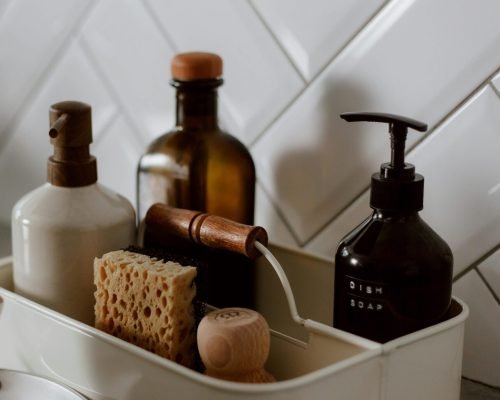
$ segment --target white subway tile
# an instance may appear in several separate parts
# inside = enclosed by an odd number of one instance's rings
[[[208,51],[218,53],[224,60],[224,76],[225,82],[221,89],[221,115],[228,130],[246,144],[250,143],[276,116],[303,86],[303,82],[286,57],[248,3],[244,1],[222,0],[203,1],[189,0],[151,0],[149,1],[164,29],[180,51]]]
[[[500,297],[500,249],[495,252],[478,265],[479,270],[499,299]]]
[[[308,80],[314,77],[328,62],[334,55],[338,53],[357,32],[384,3],[384,0],[367,1],[359,0],[311,0],[306,2],[302,0],[252,0],[255,6],[302,74]]]
[[[76,0],[54,0],[49,3],[37,1],[13,1],[2,8],[3,15],[0,20],[0,47],[2,56],[0,58],[1,84],[0,109],[0,134],[6,134],[5,130],[19,110],[23,108],[28,95],[49,64],[58,62],[53,58],[66,40],[81,15],[89,4],[89,0],[80,1]]]
[[[97,64],[111,86],[113,91],[138,130],[142,132],[147,143],[172,127],[174,115],[174,91],[169,84],[170,76],[170,60],[174,52],[163,38],[141,2],[130,0],[108,0],[100,2],[83,28],[82,33],[86,47],[93,56]]]
[[[280,244],[295,247],[298,245],[283,221],[263,190],[257,184],[256,191],[255,221],[255,225],[261,226],[265,228],[268,234],[269,241],[276,244]]]
[[[379,111],[400,114],[422,120],[432,127],[479,85],[500,63],[500,27],[497,16],[500,12],[500,2],[492,0],[482,2],[480,7],[471,2],[450,0],[439,1],[421,0],[392,2],[386,6],[307,89],[301,96],[255,145],[252,151],[261,181],[275,204],[279,205],[299,239],[304,242],[318,232],[325,222],[334,217],[368,185],[370,176],[389,155],[386,128],[377,124],[345,123],[337,116],[343,111]],[[409,144],[415,143],[418,134],[409,133]]]
[[[407,158],[425,178],[423,218],[450,246],[454,255],[454,273],[458,274],[498,244],[500,233],[500,163],[496,149],[500,148],[500,137],[497,130],[500,125],[500,103],[492,89],[487,86],[475,96],[412,151]],[[350,206],[324,230],[307,245],[309,250],[324,254],[330,250],[329,240],[337,241],[361,221],[363,217],[368,215],[369,192],[366,193]]]
[[[61,101],[70,100],[76,100],[86,102],[92,106],[93,135],[94,139],[99,138],[102,130],[116,114],[117,110],[115,105],[104,88],[101,81],[85,57],[78,43],[74,43],[67,51],[59,62],[50,73],[30,107],[24,110],[20,122],[14,129],[10,138],[0,156],[0,181],[7,190],[3,190],[0,203],[0,219],[10,222],[10,212],[16,201],[23,195],[46,181],[46,163],[53,150],[49,140],[48,131],[49,124],[48,111],[51,104]]]
[[[464,343],[463,365],[462,372],[465,377],[498,387],[500,386],[500,376],[498,372],[500,368],[500,306],[495,300],[479,276],[473,269],[454,284],[453,293],[467,304],[470,310],[470,315],[466,321]]]
[[[116,119],[96,145],[93,152],[97,158],[99,175],[99,182],[127,198],[136,207],[136,170],[138,162],[143,150],[143,147],[139,139],[128,124],[126,122],[122,116]]]

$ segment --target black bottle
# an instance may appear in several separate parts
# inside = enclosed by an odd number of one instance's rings
[[[380,172],[372,175],[370,205],[374,213],[344,238],[338,247],[335,258],[334,327],[383,343],[434,324],[443,319],[449,307],[451,300],[453,257],[449,246],[423,221],[418,212],[423,209],[424,177],[415,173],[415,166],[404,162],[405,143],[408,127],[421,131],[427,130],[426,124],[396,115],[373,113],[345,113],[340,116],[347,121],[369,121],[390,123],[391,141],[391,162],[382,164]]]

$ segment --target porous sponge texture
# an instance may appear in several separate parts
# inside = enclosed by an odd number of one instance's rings
[[[196,293],[195,279],[196,275],[196,268],[172,262],[167,262],[141,254],[123,250],[105,253],[101,258],[96,258],[94,262],[95,304],[95,326],[99,329],[190,368],[194,366],[196,329],[193,303]]]

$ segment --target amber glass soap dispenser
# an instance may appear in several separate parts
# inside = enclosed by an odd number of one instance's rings
[[[427,129],[426,124],[396,115],[376,113],[345,113],[340,116],[347,121],[367,121],[388,123],[390,128],[391,146],[391,162],[382,164],[380,172],[372,175],[370,204],[373,214],[345,237],[338,246],[335,258],[334,327],[383,343],[434,324],[443,319],[451,302],[453,259],[449,246],[418,216],[423,207],[424,177],[415,173],[415,167],[405,162],[405,143],[408,127],[422,132]]]
[[[95,257],[100,257],[103,253],[125,247],[135,242],[136,221],[134,208],[127,199],[105,187],[97,182],[97,162],[88,150],[92,141],[91,108],[86,103],[66,101],[52,105],[50,109],[50,140],[55,150],[47,164],[47,183],[26,195],[16,203],[12,213],[13,271],[15,291],[37,302],[90,325],[94,325],[94,278],[93,263]]]

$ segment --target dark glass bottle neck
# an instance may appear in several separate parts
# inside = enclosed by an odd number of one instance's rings
[[[374,208],[373,210],[372,219],[376,219],[381,220],[390,218],[395,220],[400,219],[404,219],[419,218],[419,212],[414,210],[408,211],[396,210],[398,211],[379,209]]]
[[[171,84],[176,88],[176,126],[183,129],[190,130],[202,129],[205,130],[213,130],[218,127],[217,108],[217,89],[222,83],[222,79],[213,79],[209,80],[184,82],[172,80]]]

